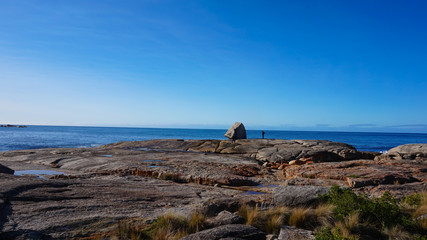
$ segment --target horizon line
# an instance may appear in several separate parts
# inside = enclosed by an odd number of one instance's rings
[[[341,132],[364,133],[395,133],[402,134],[406,133],[415,134],[427,134],[427,124],[424,130],[418,131],[409,131],[403,132],[396,129],[397,128],[404,125],[392,126],[372,126],[363,128],[359,127],[356,131],[353,125],[333,127],[335,126],[298,126],[296,125],[289,128],[282,128],[279,126],[259,126],[249,127],[245,126],[246,130],[253,131],[289,131],[316,132]],[[0,125],[28,126],[62,127],[87,127],[110,128],[140,128],[163,129],[178,129],[201,130],[225,130],[225,131],[229,128],[219,124],[217,128],[215,125],[204,125],[191,124],[179,126],[180,125],[164,125],[160,126],[150,125],[142,126],[144,125],[122,125],[106,124],[102,125],[80,124],[72,125],[50,124],[12,124],[0,123]],[[421,124],[415,124],[418,126]]]

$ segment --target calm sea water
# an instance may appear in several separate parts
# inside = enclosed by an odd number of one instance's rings
[[[92,147],[120,141],[131,141],[155,139],[226,139],[224,136],[226,130],[198,129],[178,129],[156,128],[127,128],[105,127],[80,127],[46,126],[29,126],[26,128],[0,128],[0,151],[43,148],[70,147]],[[427,143],[427,134],[401,133],[377,133],[355,132],[332,132],[310,131],[286,131],[266,130],[265,138],[282,139],[313,139],[328,140],[347,143],[354,146],[359,150],[364,151],[386,151],[396,146],[411,143]],[[248,138],[261,138],[261,131],[252,130],[247,131]]]

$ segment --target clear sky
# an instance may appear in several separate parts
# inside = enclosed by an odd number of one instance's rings
[[[5,0],[0,3],[0,123],[58,125],[226,128],[236,121],[241,121],[250,129],[383,131],[400,132],[427,132],[427,1],[255,1],[211,0],[197,1],[187,0],[109,1]]]

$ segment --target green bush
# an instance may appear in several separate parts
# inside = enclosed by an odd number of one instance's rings
[[[340,231],[338,227],[333,228],[329,226],[328,226],[315,233],[315,240],[356,240],[359,238],[357,237],[344,237]]]
[[[379,198],[371,199],[363,195],[357,196],[352,190],[338,187],[339,186],[333,186],[328,194],[322,195],[320,199],[334,205],[335,207],[334,212],[336,219],[342,220],[346,217],[358,211],[360,215],[360,221],[367,223],[376,228],[381,229],[385,227],[390,227],[399,224],[409,229],[413,224],[409,215],[402,212],[399,207],[398,202],[391,194],[387,192]]]
[[[422,195],[418,193],[414,193],[416,194],[413,194],[406,196],[402,199],[402,204],[413,207],[417,207],[421,205],[422,199]]]

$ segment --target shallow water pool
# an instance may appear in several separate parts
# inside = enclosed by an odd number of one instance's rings
[[[34,175],[39,177],[40,178],[47,179],[42,176],[45,175],[67,175],[63,172],[48,170],[19,170],[21,171],[16,171],[15,170],[14,175],[20,176],[27,175]]]

